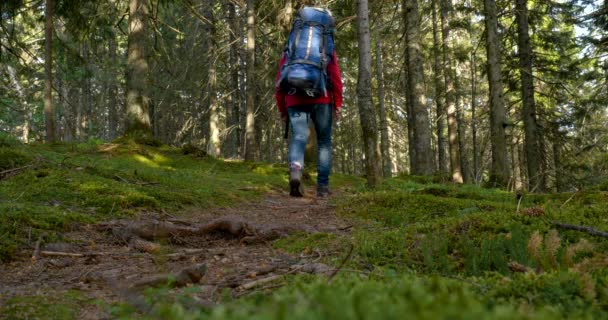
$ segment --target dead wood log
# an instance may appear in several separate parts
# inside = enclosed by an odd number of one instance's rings
[[[199,282],[201,278],[205,275],[207,268],[206,264],[198,264],[193,266],[186,268],[177,273],[178,274],[161,275],[139,281],[131,286],[132,289],[142,289],[146,287],[155,287],[160,286],[167,285],[171,287],[181,287],[185,286],[189,284],[194,284]]]
[[[551,223],[556,226],[563,229],[585,232],[591,235],[603,237],[608,238],[608,232],[601,231],[588,226],[568,224],[556,221],[552,221]]]

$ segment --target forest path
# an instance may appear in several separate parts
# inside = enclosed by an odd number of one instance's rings
[[[142,252],[129,247],[125,242],[118,241],[114,232],[100,231],[97,225],[75,226],[73,230],[64,234],[65,243],[43,244],[37,259],[32,259],[32,251],[25,251],[12,262],[0,266],[0,305],[12,297],[48,296],[51,302],[73,290],[79,291],[88,303],[80,306],[79,319],[106,319],[110,317],[97,301],[111,303],[125,300],[134,305],[132,285],[165,274],[177,275],[181,271],[203,263],[207,269],[200,281],[193,280],[201,289],[195,298],[205,304],[212,304],[224,288],[231,288],[233,296],[239,296],[254,288],[249,286],[262,279],[304,271],[311,273],[332,273],[326,266],[318,263],[322,257],[338,253],[307,249],[300,254],[288,254],[274,248],[271,242],[264,240],[245,243],[242,236],[229,234],[222,231],[193,236],[177,237],[153,242],[161,244],[161,250],[154,253]],[[351,225],[343,219],[337,217],[330,199],[319,199],[309,196],[298,198],[289,197],[286,192],[273,191],[257,201],[241,204],[233,208],[193,209],[184,214],[141,213],[136,220],[119,220],[121,224],[147,224],[162,221],[173,221],[180,225],[197,225],[206,223],[220,217],[240,217],[249,224],[260,227],[275,226],[295,226],[297,230],[327,233],[347,233]],[[64,252],[75,256],[56,256],[46,251]],[[264,285],[258,285],[255,290],[264,289]],[[189,283],[181,284],[185,286],[193,286]]]

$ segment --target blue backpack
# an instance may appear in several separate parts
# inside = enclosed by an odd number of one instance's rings
[[[277,87],[291,95],[305,95],[311,97],[327,96],[330,82],[327,76],[327,66],[332,58],[334,50],[334,19],[327,10],[311,7],[304,7],[297,13],[284,53],[286,57],[286,61],[282,68],[278,82]]]

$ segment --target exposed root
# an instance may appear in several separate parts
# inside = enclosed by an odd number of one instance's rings
[[[126,223],[114,222],[98,225],[95,229],[102,230],[110,230],[115,237],[121,242],[137,250],[152,253],[160,251],[160,246],[148,241],[159,240],[177,240],[194,236],[201,236],[218,233],[227,235],[238,238],[242,244],[249,244],[270,241],[284,237],[296,232],[314,233],[315,231],[312,227],[304,225],[298,226],[275,224],[269,225],[259,225],[249,222],[242,217],[233,215],[227,215],[213,220],[209,223],[198,225],[186,225],[183,220],[178,224],[167,221],[162,221]]]
[[[167,285],[171,287],[181,287],[185,286],[189,284],[194,284],[199,282],[201,278],[205,275],[207,268],[206,264],[198,264],[184,269],[176,274],[163,275],[157,276],[147,279],[142,280],[137,282],[130,287],[133,289],[142,289],[148,287],[155,287],[160,286]]]

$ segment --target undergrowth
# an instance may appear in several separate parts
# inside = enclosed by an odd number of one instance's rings
[[[217,293],[218,305],[211,309],[200,307],[195,300],[197,285],[179,294],[167,289],[150,292],[148,301],[154,306],[151,314],[141,316],[131,306],[116,304],[108,309],[114,318],[213,319],[399,319],[405,317],[425,319],[608,319],[608,240],[581,232],[560,229],[554,222],[588,226],[608,232],[608,193],[599,190],[557,194],[515,194],[495,189],[435,183],[432,178],[403,176],[386,180],[380,188],[368,191],[358,178],[335,175],[331,184],[349,192],[339,192],[333,201],[338,214],[353,223],[350,233],[297,234],[273,243],[275,249],[296,255],[317,257],[322,262],[336,266],[346,263],[331,284],[322,276],[286,276],[278,282],[282,289],[260,292],[235,300],[229,292]],[[204,152],[138,144],[126,141],[118,145],[91,143],[85,144],[23,147],[14,142],[0,142],[0,163],[5,169],[33,165],[19,174],[0,181],[0,258],[8,259],[43,233],[51,237],[79,222],[91,222],[147,212],[185,212],[192,208],[233,205],[257,197],[270,190],[284,188],[288,179],[284,166],[223,161],[206,156]],[[13,312],[25,302],[19,300],[0,309],[0,313]]]

